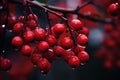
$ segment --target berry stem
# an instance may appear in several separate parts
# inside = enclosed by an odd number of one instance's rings
[[[38,22],[35,18],[34,14],[31,7],[28,5],[28,2],[27,5],[28,8],[33,17],[33,18],[35,21],[37,25],[37,28],[39,26]]]

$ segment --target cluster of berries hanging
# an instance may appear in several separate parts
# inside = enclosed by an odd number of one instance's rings
[[[32,12],[32,9],[28,4],[24,3],[24,5],[25,7],[26,5],[30,12],[30,14],[28,13],[27,12],[25,8],[24,14],[23,16],[19,16],[14,22],[14,25],[11,26],[11,29],[15,36],[12,38],[11,43],[13,47],[14,48],[18,50],[23,56],[30,57],[33,64],[37,66],[40,70],[41,72],[46,74],[47,73],[50,71],[51,67],[51,62],[54,60],[58,59],[58,57],[60,57],[64,59],[72,68],[75,68],[82,64],[85,64],[89,59],[89,54],[85,51],[86,45],[88,42],[89,29],[86,28],[81,20],[77,19],[77,18],[69,20],[62,15],[62,17],[60,14],[48,9],[44,7],[41,7],[44,9],[49,12],[46,13],[48,20],[50,16],[48,13],[50,12],[52,15],[56,15],[57,17],[62,19],[62,22],[54,23],[56,24],[50,24],[50,23],[45,27],[47,28],[43,28],[39,25],[38,20],[40,20],[37,15]],[[0,59],[0,69],[2,70],[6,70],[10,69],[12,65],[10,60],[6,59],[2,59],[4,58],[2,56]],[[7,29],[10,28],[8,27],[4,28]],[[8,20],[8,22],[7,25],[9,22]]]
[[[87,62],[89,58],[89,54],[88,53],[84,51],[87,43],[88,41],[88,32],[85,34],[78,32],[80,33],[76,32],[79,31],[84,27],[82,22],[80,20],[76,19],[71,20],[69,23],[71,32],[73,33],[74,31],[74,34],[70,35],[70,32],[69,32],[67,27],[66,24],[62,23],[58,23],[53,26],[47,30],[40,27],[40,25],[35,22],[39,20],[38,19],[37,15],[33,14],[28,14],[26,21],[27,19],[26,23],[22,22],[24,21],[24,16],[20,16],[18,19],[18,21],[13,27],[13,31],[15,32],[16,36],[13,37],[12,41],[12,45],[20,50],[22,55],[26,56],[30,56],[33,63],[33,64],[38,66],[42,72],[47,73],[51,68],[51,62],[57,58],[58,57],[62,57],[70,66],[74,68],[78,66],[82,63],[86,63],[86,60]],[[73,38],[70,36],[74,36],[75,37],[73,41]]]
[[[97,53],[97,55],[96,53],[97,58],[104,60],[104,67],[109,70],[115,67],[120,68],[120,51],[119,53],[120,47],[120,36],[119,38],[120,32],[120,24],[119,26],[120,20],[120,7],[119,3],[115,2],[117,3],[113,3],[109,5],[107,9],[107,13],[111,15],[109,16],[114,19],[114,23],[112,24],[106,24],[104,27],[105,33],[105,37],[103,41],[103,45]]]

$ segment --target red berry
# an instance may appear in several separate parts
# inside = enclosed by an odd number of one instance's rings
[[[10,60],[8,59],[3,59],[1,62],[0,68],[3,70],[9,70],[11,68],[12,64]]]
[[[25,41],[30,42],[34,40],[34,33],[31,31],[27,31],[24,33],[24,37]]]
[[[14,37],[13,37],[12,41],[12,45],[16,47],[19,47],[23,45],[23,40],[20,36],[16,36]]]
[[[37,21],[38,20],[38,16],[35,14],[29,14],[28,16],[28,20],[36,20]]]
[[[82,46],[78,44],[77,45],[74,50],[76,54],[77,53],[85,50],[85,46]]]
[[[117,15],[119,11],[119,7],[118,3],[114,3],[110,5],[109,6],[107,10],[108,13],[114,16]]]
[[[23,45],[21,49],[21,53],[26,56],[30,56],[32,51],[32,50],[31,46],[27,45]]]
[[[55,24],[53,27],[53,32],[56,34],[62,34],[66,29],[66,28],[64,24],[57,23],[59,24]]]
[[[88,36],[90,33],[89,29],[86,27],[81,27],[83,28],[79,30],[80,35],[81,34],[84,34]]]
[[[89,54],[87,52],[83,51],[82,51],[78,53],[78,58],[80,59],[81,63],[86,63],[89,59]]]
[[[47,59],[43,58],[42,58],[38,61],[37,65],[41,72],[45,74],[46,74],[50,71],[51,67],[51,65]]]
[[[56,36],[50,35],[48,36],[47,36],[46,40],[50,46],[51,46],[55,45],[57,41],[55,37]]]
[[[75,54],[73,51],[65,51],[65,53],[63,55],[64,60],[68,62],[69,58],[76,55]]]
[[[48,51],[43,54],[44,57],[50,61],[53,61],[54,60],[56,56],[53,50],[52,49],[48,49]]]
[[[31,20],[27,21],[27,26],[31,29],[35,29],[37,25],[35,21],[34,20]]]
[[[87,36],[83,34],[80,34],[77,36],[77,40],[78,44],[82,45],[82,46],[86,45],[88,41],[88,37]]]
[[[73,42],[71,38],[67,37],[64,37],[61,41],[62,48],[63,47],[67,49],[71,48],[73,46]]]
[[[16,22],[16,17],[12,15],[13,16],[9,16],[8,19],[8,25],[10,25],[6,28],[11,29],[12,29],[14,25]]]
[[[35,38],[38,40],[44,40],[46,36],[46,31],[44,29],[40,28],[36,28],[34,31]]]
[[[53,50],[56,56],[60,56],[64,54],[65,50],[60,46],[54,46]]]
[[[75,68],[80,65],[80,61],[78,57],[76,56],[71,56],[68,61],[68,64],[73,68]]]
[[[43,41],[38,44],[38,48],[39,50],[44,52],[45,51],[49,49],[49,44],[45,41]]]
[[[42,55],[39,53],[34,53],[33,55],[32,53],[31,60],[34,65],[37,65],[37,61],[38,62],[41,57],[42,59]]]
[[[23,23],[19,22],[17,22],[13,27],[13,31],[18,34],[19,33],[23,30]]]
[[[81,29],[83,25],[81,21],[77,19],[73,19],[70,23],[70,24],[73,29],[77,30]]]

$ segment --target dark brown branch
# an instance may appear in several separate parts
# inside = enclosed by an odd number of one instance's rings
[[[68,13],[76,14],[80,16],[79,17],[87,19],[91,21],[94,21],[104,23],[114,24],[114,22],[111,18],[110,20],[104,19],[93,17],[89,16],[91,15],[87,15],[80,13],[78,13],[79,10],[84,7],[88,5],[88,4],[92,4],[91,0],[89,0],[89,1],[82,5],[83,6],[78,6],[77,8],[73,9],[67,9],[58,7],[52,6],[49,5],[49,6],[45,4],[37,2],[38,1],[26,1],[31,4],[29,5],[33,7],[38,7],[42,8],[46,10],[48,10],[48,12],[49,12],[56,15],[61,18],[65,20],[67,18],[65,18],[60,14],[59,14],[54,11],[65,13],[67,14]],[[11,1],[11,3],[22,4],[21,2],[15,1]]]

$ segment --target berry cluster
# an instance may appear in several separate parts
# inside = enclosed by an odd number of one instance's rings
[[[14,47],[19,49],[20,50],[22,55],[26,56],[30,56],[33,63],[35,65],[39,68],[41,72],[46,73],[47,73],[50,71],[51,67],[51,62],[59,57],[62,57],[71,67],[75,68],[81,64],[81,63],[85,63],[87,62],[89,58],[89,54],[88,53],[84,51],[87,43],[88,41],[89,30],[85,27],[84,26],[82,22],[78,19],[74,19],[68,22],[69,26],[69,27],[64,23],[59,23],[55,24],[51,27],[47,29],[41,28],[39,24],[37,23],[38,19],[38,16],[34,14],[30,14],[27,16],[21,16],[19,17],[17,22],[15,23],[13,27],[13,32],[17,35],[13,37],[11,42]]]
[[[104,26],[105,34],[106,32],[105,37],[103,41],[103,45],[101,49],[100,47],[100,50],[97,52],[96,57],[99,59],[103,59],[104,61],[104,67],[109,70],[113,68],[114,67],[120,68],[120,52],[119,54],[120,46],[120,36],[119,38],[120,32],[120,25],[119,27],[120,18],[119,20],[120,14],[119,16],[120,11],[119,13],[120,8],[119,3],[113,3],[109,5],[107,10],[111,17],[114,18],[115,18],[115,23],[113,25],[109,24],[107,24]]]

